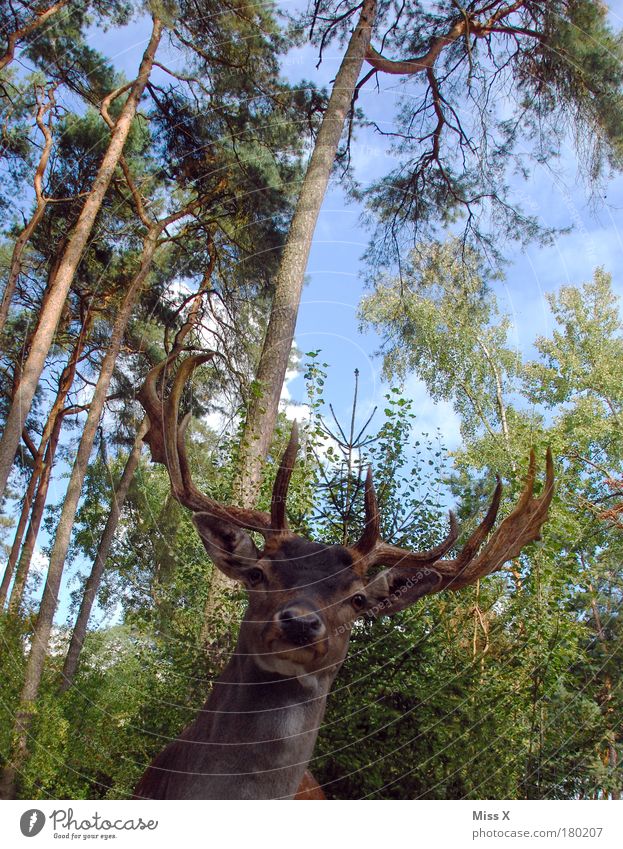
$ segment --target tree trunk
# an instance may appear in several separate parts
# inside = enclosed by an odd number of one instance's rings
[[[294,336],[304,277],[317,220],[324,199],[343,129],[352,103],[356,85],[369,44],[376,11],[376,0],[364,0],[360,18],[351,38],[335,80],[330,98],[307,169],[277,273],[270,316],[256,375],[257,393],[251,397],[243,435],[241,458],[240,499],[241,506],[253,506],[260,482],[262,465],[267,455],[276,423],[280,398]]]
[[[50,480],[61,431],[63,417],[59,414],[55,419],[52,432],[48,442],[42,467],[42,472],[32,508],[29,525],[19,559],[14,581],[9,600],[8,610],[10,614],[14,615],[18,613],[22,604],[24,591],[29,573],[35,546],[41,523],[47,499]]]
[[[492,357],[487,347],[479,337],[477,342],[484,353],[493,375],[496,387],[496,403],[506,449],[511,461],[511,467],[514,473],[517,471],[516,464],[512,456],[510,435],[504,399],[502,382],[499,370]]]
[[[29,413],[35,392],[76,270],[127,139],[139,102],[152,69],[155,55],[162,33],[162,22],[154,17],[150,41],[142,59],[137,78],[132,84],[126,101],[112,132],[110,143],[101,163],[90,194],[86,200],[49,291],[47,301],[36,331],[6,420],[4,432],[0,445],[0,496],[4,494],[25,421]]]
[[[148,274],[158,242],[157,239],[164,225],[162,221],[145,235],[140,267],[127,291],[113,326],[109,347],[102,364],[77,452],[62,508],[50,557],[47,576],[37,620],[35,625],[13,734],[14,744],[10,760],[4,768],[0,780],[0,798],[14,798],[16,776],[28,753],[27,748],[28,731],[33,713],[33,705],[38,695],[65,562],[76,512],[92,448],[125,329],[129,320],[137,297]]]
[[[18,523],[0,587],[0,611],[4,607],[16,564],[18,560],[24,534],[26,529],[33,504],[33,500],[43,469],[43,457],[39,451],[35,460],[20,514]]]
[[[256,374],[257,392],[251,396],[242,439],[239,474],[235,495],[241,506],[253,507],[261,480],[262,466],[267,456],[274,432],[282,389],[292,345],[306,268],[318,216],[324,199],[343,129],[352,103],[357,82],[370,42],[371,32],[376,14],[376,0],[364,0],[359,20],[350,40],[335,81],[303,182],[275,281],[275,289],[268,325]],[[215,569],[205,611],[206,621],[210,620],[218,609],[223,590],[232,586],[232,581]]]
[[[96,597],[124,503],[139,462],[144,437],[149,427],[149,421],[146,416],[139,426],[136,437],[117,488],[113,492],[111,510],[101,537],[90,575],[87,580],[85,588],[62,673],[61,693],[72,686],[78,668],[80,655],[84,642],[91,610]]]
[[[89,309],[83,321],[82,327],[73,350],[59,378],[57,394],[42,432],[41,438],[15,536],[0,590],[0,609],[4,606],[14,569],[19,557],[23,534],[31,508],[43,511],[45,504],[49,479],[44,484],[42,477],[46,477],[46,468],[51,472],[60,431],[61,423],[56,426],[57,419],[61,417],[66,399],[74,379],[78,363],[83,352],[94,317],[93,311]],[[41,520],[40,515],[38,521],[31,521],[25,545],[30,547],[30,554],[20,558],[20,565],[16,579],[16,585],[19,577],[20,586],[16,595],[15,586],[10,599],[17,599],[17,606],[13,605],[14,610],[18,610],[30,563],[30,559]],[[54,433],[56,433],[55,441],[52,451],[48,450],[48,445]],[[35,539],[28,539],[33,529]]]

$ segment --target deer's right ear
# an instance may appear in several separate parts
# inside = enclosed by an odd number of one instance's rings
[[[194,513],[192,519],[210,557],[218,569],[234,580],[240,580],[241,576],[240,570],[251,565],[259,558],[259,552],[250,536],[243,530],[235,525],[207,513]]]

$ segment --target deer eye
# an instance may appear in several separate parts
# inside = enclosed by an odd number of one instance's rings
[[[358,611],[362,610],[367,604],[367,599],[365,595],[360,593],[358,593],[351,597],[351,603],[354,609]]]
[[[256,586],[261,583],[264,579],[264,573],[261,568],[256,567],[251,569],[246,573],[246,577],[248,582],[251,586]]]

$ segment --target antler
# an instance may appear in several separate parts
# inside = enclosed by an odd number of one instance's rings
[[[143,385],[138,393],[138,399],[149,417],[150,427],[144,439],[150,448],[153,461],[162,463],[168,471],[173,495],[180,503],[196,513],[200,512],[207,513],[239,527],[257,531],[267,538],[287,531],[286,512],[287,491],[298,448],[298,430],[295,422],[292,429],[290,440],[282,459],[274,484],[270,515],[262,511],[221,504],[198,490],[193,481],[185,447],[185,433],[190,417],[189,413],[179,422],[179,404],[184,386],[196,368],[214,357],[214,352],[187,357],[179,366],[167,399],[159,397],[157,386],[159,381],[174,358],[168,357],[149,372]]]
[[[459,531],[455,513],[449,511],[450,530],[443,542],[431,550],[423,552],[413,552],[386,543],[380,539],[380,517],[371,468],[368,469],[365,485],[365,528],[359,540],[350,550],[353,557],[354,567],[363,577],[372,566],[382,563],[387,566],[401,565],[407,568],[419,568],[430,566],[451,549],[459,535]]]
[[[292,426],[289,442],[283,455],[274,482],[271,500],[271,528],[282,530],[287,529],[286,507],[287,493],[299,446],[298,437],[298,426],[295,420]]]
[[[499,569],[508,561],[517,556],[525,545],[540,538],[540,530],[546,519],[554,488],[554,472],[551,452],[548,447],[546,458],[546,479],[542,494],[538,498],[533,495],[536,472],[535,454],[531,451],[525,487],[514,510],[500,525],[479,553],[480,548],[495,523],[502,494],[502,486],[499,478],[489,508],[485,517],[455,558],[447,560],[440,559],[454,544],[458,536],[458,528],[454,514],[450,512],[450,533],[440,545],[428,552],[412,552],[380,541],[378,508],[370,470],[366,482],[365,500],[366,512],[366,527],[361,538],[352,549],[356,567],[363,576],[371,566],[383,563],[407,577],[415,571],[429,566],[439,577],[436,586],[422,585],[423,594],[448,589],[457,590]]]

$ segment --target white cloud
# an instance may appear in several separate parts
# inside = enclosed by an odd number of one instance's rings
[[[404,389],[405,396],[413,401],[413,411],[416,416],[414,433],[422,432],[434,436],[439,428],[443,444],[447,450],[455,450],[462,442],[460,430],[460,419],[450,403],[445,401],[437,402],[432,400],[423,381],[416,376],[413,375],[407,379]]]
[[[310,419],[310,410],[309,405],[301,403],[286,403],[281,406],[286,417],[290,421],[296,421],[301,424],[307,424]]]
[[[298,368],[291,368],[286,373],[281,392],[280,400],[287,403],[292,400],[292,395],[289,386],[289,384],[299,376],[300,372]]]
[[[30,570],[32,574],[44,576],[47,574],[49,563],[49,557],[43,553],[39,547],[35,546],[32,557]]]

